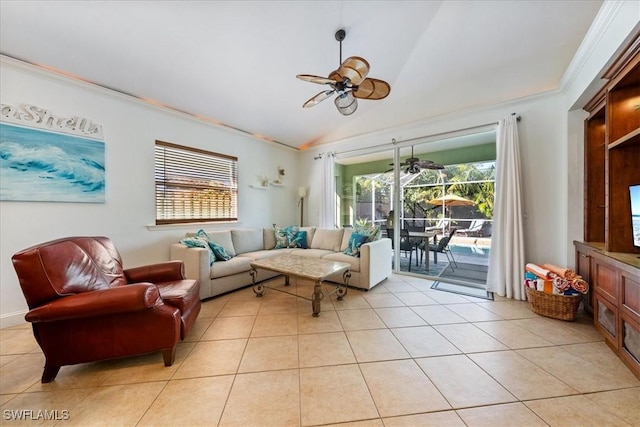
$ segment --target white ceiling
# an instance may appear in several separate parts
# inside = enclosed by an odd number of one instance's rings
[[[499,103],[556,89],[603,1],[504,0],[500,1],[106,1],[1,1],[0,6],[0,54],[66,72],[88,81],[161,104],[294,147],[301,148],[390,128],[448,113]],[[392,89],[387,99],[376,101],[359,100],[359,109],[351,116],[340,115],[331,98],[310,109],[302,109],[303,102],[327,87],[295,79],[301,73],[325,76],[339,66],[339,44],[333,36],[340,27],[348,31],[343,46],[343,59],[354,54],[366,58],[371,65],[369,76],[388,81]]]

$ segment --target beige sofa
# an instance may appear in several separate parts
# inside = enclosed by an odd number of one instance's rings
[[[188,247],[181,243],[171,244],[170,259],[183,261],[187,278],[200,280],[200,300],[210,298],[252,284],[250,263],[254,260],[289,253],[301,256],[319,258],[350,263],[351,276],[348,285],[368,290],[391,275],[392,252],[390,239],[384,238],[362,244],[359,257],[344,254],[353,230],[349,229],[325,229],[313,227],[302,227],[307,233],[307,243],[308,249],[292,248],[275,249],[276,245],[275,228],[237,229],[206,232],[210,239],[222,246],[232,258],[227,261],[215,261],[213,265],[209,265],[209,249]],[[272,272],[258,269],[257,281],[277,276]],[[345,283],[340,273],[334,277],[330,277],[331,281]],[[191,237],[195,233],[187,233],[187,237]]]

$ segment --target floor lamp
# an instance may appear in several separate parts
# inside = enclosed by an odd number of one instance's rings
[[[300,208],[300,225],[302,228],[303,224],[304,204],[304,198],[306,195],[306,187],[299,187],[298,190],[298,194],[300,198],[299,204]]]

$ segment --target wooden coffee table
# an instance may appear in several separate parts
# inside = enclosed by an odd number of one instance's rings
[[[348,281],[351,275],[349,271],[350,264],[342,262],[332,261],[289,254],[285,254],[255,261],[250,264],[252,268],[250,272],[253,284],[253,290],[257,297],[262,297],[266,289],[264,282],[256,282],[257,272],[257,268],[273,271],[279,273],[285,277],[285,286],[290,286],[289,277],[295,277],[307,279],[314,281],[314,290],[310,299],[278,288],[270,288],[278,291],[283,292],[311,301],[312,303],[313,316],[318,317],[321,310],[321,301],[325,295],[322,288],[322,283],[330,283],[337,287],[326,295],[330,295],[335,293],[340,301],[347,292],[347,287]],[[345,285],[325,280],[330,276],[342,272]]]

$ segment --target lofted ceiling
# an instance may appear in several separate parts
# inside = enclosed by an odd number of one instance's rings
[[[302,148],[387,129],[445,114],[503,102],[558,89],[561,79],[601,6],[601,0],[393,1],[24,1],[1,0],[0,5],[0,53],[88,81],[292,147]],[[339,44],[333,36],[340,27],[346,30],[342,57],[363,56],[371,65],[369,76],[390,82],[392,92],[386,99],[375,101],[360,100],[358,110],[348,117],[339,114],[330,98],[310,109],[302,109],[303,102],[328,87],[295,79],[298,73],[326,76],[339,66]]]

